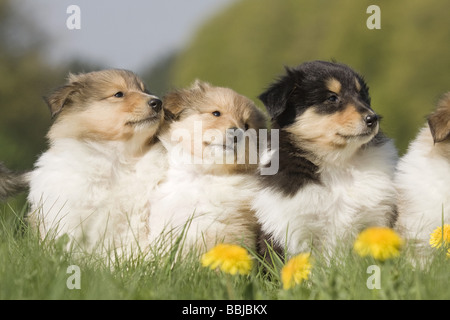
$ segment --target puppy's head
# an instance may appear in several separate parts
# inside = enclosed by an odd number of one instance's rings
[[[447,92],[439,101],[436,109],[428,118],[428,124],[435,144],[446,141],[450,141],[450,92]]]
[[[45,99],[55,120],[53,125],[48,135],[51,141],[62,138],[70,138],[100,141],[128,141],[138,136],[143,140],[150,138],[155,135],[163,119],[162,103],[159,99],[148,92],[142,82],[134,73],[124,70],[104,70],[95,72],[74,75],[70,74],[67,84],[55,90]]]
[[[184,154],[188,154],[194,163],[203,164],[202,168],[206,170],[212,170],[217,173],[231,172],[248,169],[253,164],[256,168],[257,160],[252,153],[256,152],[258,130],[265,127],[265,118],[262,112],[256,107],[252,101],[230,89],[214,86],[197,80],[189,89],[177,90],[170,93],[164,98],[164,107],[165,111],[173,121],[166,134],[166,140],[170,139],[172,145],[176,145],[181,148]]]
[[[371,108],[368,88],[362,77],[350,68],[342,64],[320,61],[306,62],[294,69],[286,68],[287,74],[271,85],[260,97],[273,121],[273,125],[293,135],[293,140],[302,147],[313,153],[322,153],[349,148],[354,149],[370,141],[377,133],[379,129],[379,117]]]

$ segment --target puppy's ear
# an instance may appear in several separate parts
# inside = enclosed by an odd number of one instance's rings
[[[268,113],[272,119],[276,119],[279,116],[286,110],[287,106],[288,100],[295,88],[295,84],[291,80],[292,72],[288,67],[286,70],[288,75],[283,77],[276,82],[272,84],[269,88],[258,97],[264,104],[266,108]]]
[[[66,85],[55,89],[49,96],[43,97],[48,106],[50,110],[52,118],[59,114],[66,105],[71,102],[71,97],[74,93],[78,91],[80,87],[78,83],[70,83]]]
[[[178,119],[182,112],[188,108],[194,107],[196,101],[200,99],[211,86],[209,83],[201,81],[197,79],[191,86],[189,89],[185,89],[175,90],[165,95],[163,104],[167,120],[174,120]]]
[[[207,91],[211,86],[209,83],[202,81],[198,79],[196,79],[192,85],[190,89],[193,90],[198,90],[202,92],[203,93]]]
[[[185,98],[184,100],[185,95],[184,90],[175,90],[173,91],[168,93],[164,96],[163,103],[163,107],[165,115],[168,121],[169,120],[176,120],[185,108],[184,106],[185,104]]]
[[[442,97],[438,103],[437,108],[428,118],[428,124],[435,144],[436,143],[441,142],[449,138],[450,138],[450,91]]]

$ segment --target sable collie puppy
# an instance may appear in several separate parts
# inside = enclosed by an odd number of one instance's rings
[[[362,77],[350,68],[342,64],[319,61],[302,63],[298,68],[287,68],[285,75],[271,85],[260,97],[272,119],[272,127],[279,130],[279,146],[272,146],[267,155],[261,158],[261,166],[266,166],[272,161],[279,161],[279,170],[275,175],[260,175],[261,188],[253,204],[262,232],[260,243],[260,254],[266,254],[268,242],[279,254],[286,249],[288,255],[310,251],[312,247],[319,250],[333,248],[340,239],[351,237],[368,226],[391,226],[394,221],[395,191],[392,179],[397,157],[397,153],[392,141],[384,136],[379,129],[379,116],[372,110],[368,87]]]
[[[180,238],[185,249],[194,248],[200,251],[208,250],[217,243],[233,243],[255,248],[256,238],[256,221],[251,208],[251,200],[255,192],[257,181],[254,175],[257,168],[256,144],[257,130],[265,127],[265,119],[262,112],[256,107],[252,101],[228,88],[216,87],[198,80],[189,88],[170,92],[164,99],[164,110],[173,120],[159,137],[168,152],[169,166],[166,179],[154,194],[154,200],[150,200],[150,240],[153,245],[167,250]]]
[[[28,200],[31,206],[29,216],[30,222],[38,228],[42,237],[57,237],[68,234],[72,245],[79,245],[82,250],[92,251],[112,249],[137,248],[141,239],[147,239],[147,218],[144,214],[148,198],[144,193],[160,181],[165,164],[163,147],[155,143],[155,137],[163,120],[162,101],[148,92],[140,79],[131,72],[123,70],[105,70],[96,72],[74,75],[70,75],[67,83],[50,94],[46,99],[52,115],[55,120],[48,133],[49,149],[40,156],[33,171],[29,173],[30,189]]]
[[[450,224],[450,91],[439,100],[435,111],[429,115],[427,125],[421,129],[417,137],[410,145],[406,153],[400,160],[398,164],[395,179],[398,195],[398,219],[396,227],[401,235],[412,242],[417,242],[419,250],[429,246],[430,234],[438,227],[442,226],[442,220],[446,224]]]

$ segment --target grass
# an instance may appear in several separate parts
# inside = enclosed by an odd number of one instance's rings
[[[308,280],[289,290],[283,290],[279,278],[279,267],[272,273],[263,272],[262,267],[255,267],[249,276],[231,276],[202,267],[196,252],[191,252],[182,259],[177,259],[173,251],[147,260],[143,254],[109,263],[100,257],[93,255],[78,256],[65,249],[65,239],[39,241],[38,235],[25,224],[23,218],[26,207],[15,201],[0,205],[0,299],[161,299],[168,300],[263,299],[267,300],[320,299],[450,299],[450,292],[448,288],[448,276],[450,269],[450,260],[441,252],[436,251],[436,257],[421,268],[416,268],[411,264],[412,248],[405,247],[399,257],[382,263],[369,258],[361,258],[353,252],[351,244],[344,244],[329,260],[319,255],[314,260],[311,276]],[[371,275],[367,268],[372,265],[379,267],[380,273],[380,289],[368,289],[366,282]],[[77,265],[80,271],[80,289],[69,289],[67,284],[75,273],[68,271],[68,266]]]

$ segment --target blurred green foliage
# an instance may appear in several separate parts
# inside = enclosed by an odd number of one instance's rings
[[[281,1],[267,0],[243,0],[235,3],[225,11],[214,17],[200,28],[188,47],[177,56],[171,70],[172,83],[178,86],[186,86],[196,78],[208,81],[216,85],[227,86],[255,100],[268,84],[284,72],[283,66],[295,66],[305,61],[320,59],[325,60],[334,59],[349,65],[364,75],[371,89],[372,107],[383,116],[382,129],[390,136],[394,138],[401,153],[405,151],[408,143],[416,134],[439,96],[450,89],[450,20],[448,16],[450,9],[450,0],[373,1],[285,0]],[[369,30],[365,24],[371,14],[366,13],[367,6],[377,4],[381,10],[381,30]]]
[[[30,168],[40,152],[46,146],[45,137],[50,121],[50,115],[42,97],[61,77],[60,72],[44,64],[40,54],[40,46],[42,42],[40,36],[27,22],[21,23],[13,19],[19,19],[7,0],[0,0],[0,59],[0,161],[5,162],[10,168],[21,169]],[[32,35],[33,43],[28,46],[16,45],[14,34],[14,24],[29,28],[25,30]]]
[[[66,65],[60,66],[49,65],[43,57],[44,47],[51,44],[45,35],[40,32],[38,26],[34,26],[31,20],[25,16],[17,13],[11,4],[11,0],[0,0],[0,137],[0,161],[5,162],[8,167],[21,170],[30,169],[42,151],[47,149],[46,134],[51,123],[51,116],[43,97],[56,87],[62,85],[68,73],[93,70],[99,68],[82,61],[73,60]]]
[[[450,4],[448,0],[371,1],[289,0],[238,0],[205,23],[184,50],[169,55],[147,70],[134,70],[144,78],[153,93],[162,96],[170,89],[188,85],[198,78],[218,85],[230,87],[254,100],[262,107],[257,97],[275,78],[284,73],[283,66],[295,66],[305,61],[318,59],[335,60],[348,64],[364,75],[371,89],[373,108],[383,116],[382,129],[395,140],[400,151],[404,152],[409,141],[414,137],[441,94],[450,90],[450,22],[448,15]],[[42,57],[43,48],[53,44],[26,17],[15,13],[10,0],[0,0],[0,161],[4,161],[11,169],[29,169],[46,145],[45,135],[51,123],[50,115],[42,97],[63,83],[68,72],[90,71],[100,68],[82,61],[74,61],[68,65],[60,66],[49,65]],[[365,24],[370,15],[365,11],[370,4],[377,4],[381,9],[381,30],[369,30]],[[18,32],[26,33],[27,43],[19,42]]]

